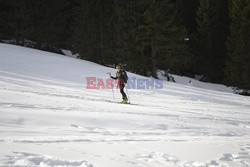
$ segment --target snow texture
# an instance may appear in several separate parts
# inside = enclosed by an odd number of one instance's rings
[[[193,85],[182,82],[176,83],[164,81],[162,89],[144,89],[128,89],[131,105],[112,103],[107,101],[121,101],[120,91],[114,88],[115,100],[111,89],[86,89],[86,77],[108,78],[107,72],[115,73],[115,69],[104,67],[94,63],[52,53],[6,44],[0,44],[0,167],[48,166],[57,167],[61,166],[82,167],[208,167],[236,167],[241,166],[246,167],[250,166],[250,97],[233,94],[230,89],[222,85],[216,85],[201,83],[192,81]],[[146,78],[135,74],[128,73],[129,77]]]

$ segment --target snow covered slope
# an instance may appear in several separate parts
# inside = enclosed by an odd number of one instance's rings
[[[119,90],[115,90],[115,100],[111,90],[94,90],[86,89],[86,77],[107,78],[107,72],[115,73],[113,69],[101,66],[90,62],[41,51],[5,44],[0,44],[0,166],[56,166],[109,167],[165,167],[194,166],[198,167],[205,166],[250,166],[250,98],[229,93],[182,85],[168,82],[164,82],[163,89],[157,90],[128,90],[133,105],[129,105],[107,102],[107,100],[120,101],[121,96]],[[129,73],[129,76],[144,78],[134,74]]]
[[[244,90],[237,89],[237,90],[232,87],[224,86],[226,85],[210,83],[202,82],[196,79],[184,76],[179,76],[177,75],[167,74],[174,78],[175,82],[179,84],[186,85],[194,87],[202,88],[207,89],[219,91],[231,93],[239,93],[243,91]],[[167,77],[165,76],[165,72],[161,70],[160,69],[157,73],[159,78],[166,80],[167,80]]]

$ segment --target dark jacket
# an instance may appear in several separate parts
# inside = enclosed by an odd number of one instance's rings
[[[116,77],[111,76],[112,79],[118,79],[122,82],[120,83],[127,83],[128,77],[125,71],[126,70],[120,70],[120,72],[116,72]]]

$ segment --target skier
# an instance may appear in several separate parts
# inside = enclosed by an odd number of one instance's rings
[[[119,86],[120,92],[122,95],[122,99],[124,99],[120,102],[125,104],[128,103],[128,99],[127,96],[124,91],[124,87],[125,87],[127,83],[128,77],[125,71],[126,70],[121,69],[121,66],[120,65],[116,65],[116,77],[114,77],[110,75],[111,78],[114,79],[118,79],[118,85],[116,86]]]

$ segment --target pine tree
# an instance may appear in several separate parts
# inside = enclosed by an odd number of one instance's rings
[[[116,18],[115,25],[115,35],[116,47],[114,48],[116,53],[117,53],[116,62],[119,62],[126,66],[128,70],[135,72],[135,73],[144,74],[142,67],[143,62],[140,63],[138,62],[143,60],[141,57],[140,51],[138,51],[138,49],[137,44],[135,40],[136,36],[136,30],[138,26],[138,20],[137,11],[141,9],[137,7],[138,1],[134,0],[115,0],[114,2],[114,6]]]
[[[213,0],[201,0],[197,15],[198,32],[193,39],[192,43],[192,47],[196,54],[196,69],[200,74],[204,74],[206,78],[210,81],[215,82],[221,82],[223,78],[223,71],[225,67],[225,63],[224,62],[227,57],[226,50],[226,43],[228,32],[229,19],[228,16],[228,4],[227,0],[219,0],[221,1]]]
[[[124,3],[123,7],[118,14],[119,15],[119,28],[120,32],[118,40],[121,47],[123,46],[123,53],[128,54],[123,56],[127,58],[127,65],[138,73],[149,76],[157,77],[156,74],[156,68],[166,69],[170,69],[174,72],[180,73],[180,71],[185,70],[189,58],[186,53],[186,49],[187,45],[183,42],[187,34],[185,28],[178,25],[176,20],[175,5],[169,1],[158,1],[144,0],[142,1],[131,1]]]
[[[197,9],[199,2],[199,0],[176,0],[176,1],[177,19],[180,24],[186,27],[189,33],[190,34],[197,31],[196,14]]]
[[[188,45],[186,53],[185,53],[189,59],[188,61],[189,65],[188,72],[186,69],[186,73],[183,74],[189,76],[194,76],[194,74],[197,74],[197,69],[193,68],[196,67],[197,67],[196,62],[197,61],[193,61],[196,57],[195,56],[194,51],[196,51],[196,47],[192,49],[192,45],[193,45],[195,41],[193,39],[194,36],[197,32],[197,24],[196,19],[198,6],[199,4],[199,0],[176,0],[177,20],[178,24],[185,27],[186,28],[188,33],[186,38],[185,39],[186,44]],[[190,61],[191,60],[192,58],[192,61]]]
[[[230,9],[231,24],[230,25],[230,36],[227,45],[228,52],[229,56],[229,60],[225,71],[225,77],[226,75],[225,81],[230,84],[241,88],[250,89],[250,47],[249,49],[250,43],[250,21],[249,23],[250,17],[250,4],[249,0],[231,0]]]
[[[74,20],[73,18],[75,17],[74,6],[76,6],[76,0],[69,1],[65,0],[56,0],[52,1],[46,0],[41,1],[27,0],[18,1],[12,0],[4,1],[6,0],[1,0],[1,15],[0,20],[2,23],[0,28],[2,33],[1,38],[10,39],[15,39],[17,42],[17,44],[24,45],[24,40],[30,40],[36,43],[34,47],[45,50],[58,52],[58,48],[70,48],[71,44],[70,41],[73,28],[72,24]]]
[[[30,4],[32,9],[30,15],[33,15],[32,22],[33,23],[31,27],[33,27],[34,31],[34,37],[33,37],[38,44],[37,48],[53,51],[55,47],[62,48],[66,48],[70,47],[71,43],[70,44],[71,35],[73,28],[72,29],[74,19],[73,18],[75,14],[72,5],[76,2],[72,1],[70,2],[66,0],[56,0],[52,1],[46,0],[42,0],[44,1],[31,1]]]
[[[116,33],[117,35],[115,24],[116,26],[116,20],[117,18],[115,13],[115,9],[114,0],[102,0],[101,3],[102,1],[99,11],[100,21],[99,25],[100,25],[99,33],[100,37],[100,52],[102,56],[101,56],[103,59],[103,63],[106,64],[111,65],[116,64],[118,63],[117,58],[116,45],[117,47],[116,38]]]
[[[9,27],[12,32],[10,33],[11,39],[15,39],[17,43],[18,44],[23,45],[23,41],[26,39],[30,39],[28,38],[30,37],[32,32],[31,23],[30,21],[32,17],[33,16],[28,13],[29,12],[29,8],[28,4],[29,4],[27,0],[25,1],[16,1],[10,0],[10,2],[8,2],[10,5],[10,10],[7,17],[8,18],[7,23],[10,27]]]
[[[74,36],[74,47],[76,51],[80,54],[80,58],[90,60],[96,62],[102,63],[103,59],[100,50],[101,46],[100,29],[100,14],[99,12],[101,0],[87,0],[85,1],[81,1],[81,5],[77,12],[78,14],[77,23]]]
[[[8,37],[13,35],[13,33],[12,28],[9,22],[11,17],[12,9],[13,7],[11,3],[13,1],[9,0],[0,0],[0,40],[6,39],[10,38]]]

